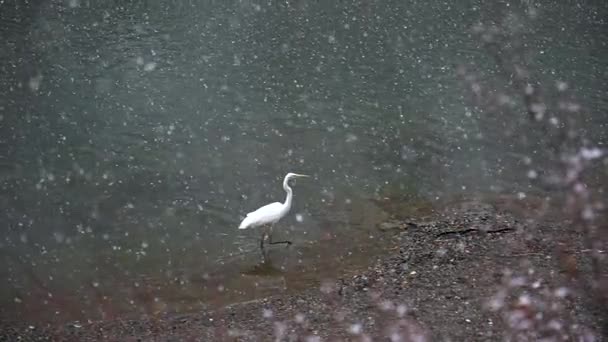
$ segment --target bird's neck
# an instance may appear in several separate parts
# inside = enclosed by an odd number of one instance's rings
[[[286,198],[284,204],[284,206],[288,211],[290,207],[291,207],[293,194],[292,191],[292,190],[287,183],[287,181],[286,180],[283,184],[283,187],[286,192]]]

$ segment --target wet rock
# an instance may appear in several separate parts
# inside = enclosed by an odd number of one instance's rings
[[[404,228],[404,224],[402,222],[398,221],[389,221],[378,224],[378,228],[379,230],[384,231],[395,230],[402,229]]]
[[[397,220],[393,220],[389,221],[383,222],[378,225],[378,230],[382,231],[403,230],[413,228],[417,228],[418,226],[416,223],[407,221]]]

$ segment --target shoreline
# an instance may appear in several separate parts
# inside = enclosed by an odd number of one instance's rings
[[[607,323],[593,303],[593,298],[581,291],[575,292],[574,275],[587,269],[582,236],[560,224],[528,220],[484,201],[464,200],[446,205],[442,210],[422,218],[405,218],[394,212],[394,218],[378,227],[390,236],[392,245],[365,270],[354,275],[327,279],[317,286],[231,305],[221,309],[189,314],[151,316],[143,319],[96,322],[77,327],[73,325],[45,329],[11,326],[0,335],[0,340],[40,340],[91,341],[99,340],[118,341],[142,340],[167,341],[242,341],[294,340],[310,341],[383,339],[432,341],[437,340],[500,340],[506,336],[530,338],[563,334],[570,336],[596,336],[595,342],[603,340],[601,330]]]

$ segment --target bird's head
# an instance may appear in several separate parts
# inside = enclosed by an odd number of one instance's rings
[[[293,173],[288,173],[286,176],[287,179],[289,179],[301,177],[311,177],[308,175]]]
[[[308,175],[293,173],[289,172],[285,177],[284,182],[287,183],[289,182],[289,180],[293,179],[307,177],[311,177]]]

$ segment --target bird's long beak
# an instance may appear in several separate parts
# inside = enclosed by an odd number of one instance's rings
[[[294,174],[294,176],[299,177],[310,177],[312,176],[301,174]]]

